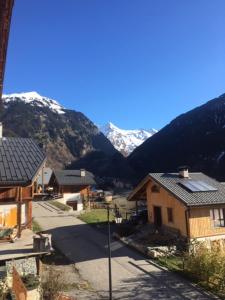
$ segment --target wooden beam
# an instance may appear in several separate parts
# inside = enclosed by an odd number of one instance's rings
[[[20,187],[17,188],[17,194],[18,192],[17,197],[17,223],[18,231],[18,235],[19,239],[21,236],[22,226],[21,222],[22,224],[21,216],[22,210],[21,205],[22,207],[22,188]]]
[[[13,6],[14,4],[14,0],[0,0],[0,105],[2,105],[2,98],[3,84],[5,67],[7,50],[8,42],[10,27],[12,12]]]

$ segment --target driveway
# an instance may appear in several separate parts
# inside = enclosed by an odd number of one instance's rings
[[[33,214],[35,218],[43,228],[52,234],[53,241],[57,248],[62,252],[75,264],[83,279],[88,281],[103,299],[108,299],[108,271],[107,248],[107,236],[103,233],[86,224],[71,214],[46,206],[44,202],[33,202]],[[120,241],[112,240],[112,273],[113,299],[196,299],[214,299],[214,297],[204,292],[182,278],[157,266],[140,254],[124,245]]]

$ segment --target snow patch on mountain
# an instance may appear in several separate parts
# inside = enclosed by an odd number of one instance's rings
[[[53,111],[54,112],[59,114],[63,114],[65,113],[64,110],[65,108],[56,101],[47,97],[43,96],[42,96],[36,92],[26,92],[24,93],[18,93],[8,94],[3,95],[3,101],[5,105],[6,105],[11,102],[16,101],[22,101],[26,103],[28,103],[33,106],[46,107],[47,107]]]
[[[110,122],[105,125],[99,127],[99,130],[107,137],[117,150],[121,152],[124,156],[128,156],[131,152],[133,152],[135,148],[141,145],[145,140],[149,138],[157,132],[157,130],[155,129],[146,130],[142,129],[132,130],[127,130],[121,129],[114,125],[114,124]]]

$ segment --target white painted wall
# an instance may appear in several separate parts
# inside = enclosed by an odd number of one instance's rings
[[[80,195],[80,193],[65,193],[63,194],[63,198],[65,202],[65,205],[68,200],[71,201],[77,201],[77,211],[82,211],[83,209],[83,204],[82,199]]]

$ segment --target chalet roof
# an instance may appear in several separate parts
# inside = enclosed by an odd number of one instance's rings
[[[94,176],[91,172],[85,171],[85,176],[81,176],[81,171],[79,170],[55,170],[54,173],[56,180],[59,185],[69,185],[67,186],[76,185],[91,185],[95,184]]]
[[[128,200],[132,200],[136,192],[142,188],[148,181],[152,179],[161,186],[165,188],[169,192],[184,203],[185,205],[190,206],[214,205],[217,204],[225,204],[225,185],[224,185],[217,181],[202,173],[189,173],[189,178],[184,178],[180,177],[178,173],[150,173],[138,186],[134,191],[128,198]],[[202,181],[216,189],[215,191],[192,192],[182,185],[189,180]]]
[[[26,138],[0,138],[0,186],[25,186],[32,183],[32,182],[40,169],[46,158],[36,143],[32,139]]]

